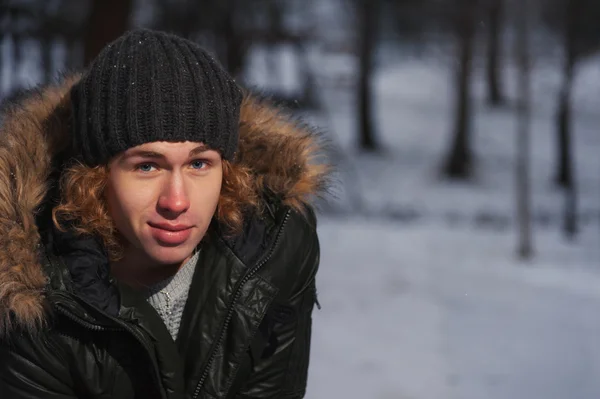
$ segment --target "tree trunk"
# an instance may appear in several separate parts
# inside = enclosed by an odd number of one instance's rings
[[[563,229],[566,239],[573,240],[577,234],[578,230],[577,219],[577,196],[575,180],[574,177],[570,186],[566,188],[565,193],[564,214],[564,218]]]
[[[106,45],[120,36],[128,29],[133,0],[93,0],[86,31],[84,37],[84,63],[86,67],[99,53]]]
[[[359,57],[360,61],[359,70],[358,101],[359,108],[358,113],[359,121],[359,145],[361,149],[369,151],[377,150],[378,146],[375,137],[372,101],[372,87],[371,80],[373,72],[376,42],[376,31],[378,12],[378,0],[360,0],[359,12],[361,12],[360,19],[360,34]]]
[[[530,77],[529,30],[529,0],[522,0],[520,13],[518,17],[517,34],[517,57],[519,68],[519,99],[517,112],[518,116],[517,145],[517,159],[515,171],[516,175],[517,211],[518,233],[518,256],[525,260],[531,258],[533,253],[531,221],[530,166],[530,140],[531,104]]]
[[[562,87],[559,93],[558,109],[556,115],[557,143],[557,154],[558,162],[555,180],[557,185],[566,188],[571,187],[573,178],[572,174],[571,143],[571,99],[572,83],[574,75],[574,60],[567,58],[564,67]]]
[[[200,2],[193,0],[185,0],[184,2],[179,4],[179,8],[174,18],[170,19],[173,26],[172,32],[187,39],[191,39],[193,34],[197,33],[198,29],[198,17],[200,10]],[[165,6],[170,7],[169,2],[167,1]],[[214,15],[214,10],[208,11]]]
[[[559,165],[556,180],[557,184],[565,189],[564,216],[563,228],[565,235],[568,239],[574,238],[577,232],[577,212],[576,189],[574,169],[574,161],[572,151],[572,113],[571,100],[572,84],[575,72],[575,57],[570,53],[566,58],[565,65],[563,85],[561,89],[559,103],[559,109],[557,115],[558,143],[558,153]]]
[[[67,69],[72,70],[80,70],[83,66],[83,46],[81,40],[75,37],[66,37],[66,59],[65,63]]]
[[[230,74],[240,81],[242,80],[246,58],[247,46],[246,40],[238,30],[239,25],[236,22],[236,14],[238,11],[238,3],[234,0],[230,0],[227,8],[225,12],[223,30],[223,37],[225,41],[225,61],[226,67]]]
[[[504,104],[505,100],[500,79],[501,71],[502,37],[503,15],[503,0],[489,0],[489,27],[487,53],[487,72],[488,94],[488,101],[491,106],[499,106]]]
[[[295,45],[296,52],[300,63],[300,73],[303,79],[302,103],[308,108],[317,108],[317,94],[315,77],[310,65],[308,52],[305,46],[300,42],[296,42]]]
[[[564,41],[565,52],[563,74],[563,84],[560,91],[557,115],[557,154],[558,162],[555,180],[557,184],[565,189],[564,216],[563,229],[565,236],[569,239],[573,239],[577,232],[577,204],[572,139],[572,87],[577,63],[581,55],[577,50],[577,31],[580,14],[583,10],[581,0],[572,0],[567,2],[565,15],[566,19]]]
[[[571,136],[571,100],[572,84],[574,77],[575,67],[579,56],[576,50],[576,34],[579,6],[580,0],[571,0],[566,3],[564,39],[564,54],[563,81],[561,89],[559,93],[558,107],[556,116],[557,140],[557,168],[555,178],[556,184],[561,187],[568,188],[572,185],[573,176],[572,171]]]
[[[470,145],[471,127],[471,110],[470,85],[472,66],[473,46],[475,31],[476,0],[462,0],[455,23],[459,49],[459,62],[456,79],[456,107],[456,111],[452,145],[444,167],[445,175],[451,178],[466,179],[470,177],[472,172],[472,154]]]
[[[269,75],[276,81],[281,81],[283,77],[281,69],[278,62],[278,46],[282,44],[282,38],[284,34],[284,17],[281,2],[277,0],[269,0],[267,7],[267,14],[269,30],[267,33],[265,42],[266,52],[266,64]]]
[[[52,53],[54,41],[52,36],[47,33],[40,39],[41,53],[41,57],[43,73],[42,80],[43,78],[43,84],[47,84],[53,81],[54,73],[52,58]]]
[[[22,86],[18,72],[20,70],[23,59],[23,42],[21,37],[17,35],[12,35],[12,42],[13,46],[12,63],[11,78],[9,81],[9,86],[7,92],[10,93],[21,89]]]

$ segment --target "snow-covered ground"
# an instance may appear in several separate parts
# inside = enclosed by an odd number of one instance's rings
[[[535,258],[526,264],[515,259],[516,237],[514,219],[514,161],[515,127],[513,110],[489,110],[482,103],[484,89],[480,76],[475,81],[476,113],[473,144],[477,159],[477,178],[472,183],[456,184],[440,181],[438,171],[450,137],[452,92],[448,63],[409,60],[381,67],[376,80],[376,100],[380,139],[386,148],[383,155],[361,155],[354,150],[353,98],[350,92],[327,86],[327,78],[320,87],[328,113],[320,122],[341,150],[339,206],[348,210],[345,214],[321,216],[319,229],[322,247],[322,261],[318,279],[319,299],[323,309],[315,312],[308,398],[489,399],[591,399],[600,397],[600,164],[600,67],[596,59],[583,66],[574,91],[576,110],[575,139],[581,231],[575,243],[566,242],[560,232],[563,197],[551,184],[554,162],[553,107],[559,80],[556,65],[538,65],[534,77],[535,111],[533,122],[532,170]],[[384,217],[366,217],[355,214],[347,196],[358,197],[361,209]],[[330,71],[348,68],[351,60],[331,59]],[[510,94],[514,93],[514,70],[505,71]],[[385,219],[396,212],[410,217]],[[328,59],[321,59],[324,72]]]
[[[513,259],[514,242],[511,234],[477,232],[469,229],[451,230],[435,224],[423,224],[407,227],[361,220],[331,220],[323,218],[320,227],[323,254],[318,286],[322,310],[315,312],[308,398],[431,398],[489,399],[525,398],[600,398],[600,315],[600,275],[588,269],[594,259],[584,245],[565,245],[556,233],[546,232],[537,235],[538,253],[533,262],[521,265]]]

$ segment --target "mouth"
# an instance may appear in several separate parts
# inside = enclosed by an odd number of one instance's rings
[[[172,247],[182,245],[190,238],[193,226],[183,225],[179,224],[177,225],[160,223],[158,224],[148,223],[151,229],[152,236],[160,245]]]
[[[186,225],[182,224],[178,224],[158,223],[148,223],[152,228],[157,229],[164,230],[170,232],[178,232],[188,230],[192,228],[193,226]]]

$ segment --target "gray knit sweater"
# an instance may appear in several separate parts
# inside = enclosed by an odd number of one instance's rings
[[[176,339],[179,329],[181,318],[188,295],[199,254],[197,251],[181,268],[175,275],[148,288],[146,300],[155,308],[162,319],[174,340]]]

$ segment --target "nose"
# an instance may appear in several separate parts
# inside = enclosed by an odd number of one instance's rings
[[[177,174],[173,174],[166,183],[162,192],[158,200],[158,211],[168,218],[175,218],[182,213],[186,212],[189,209],[190,201],[184,181],[181,175]]]

